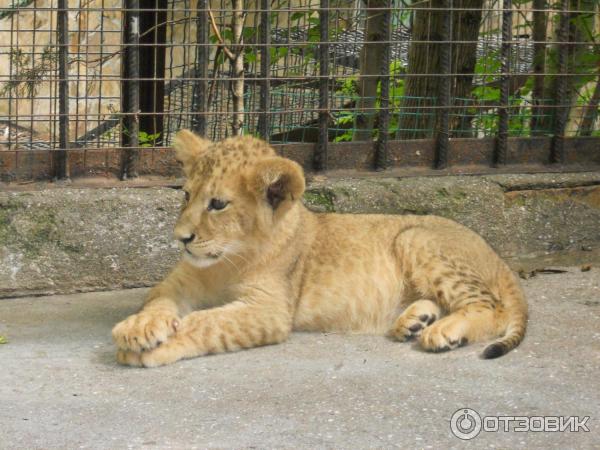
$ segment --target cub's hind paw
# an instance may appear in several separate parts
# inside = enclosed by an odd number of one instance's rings
[[[426,329],[419,338],[419,343],[424,350],[432,352],[445,352],[468,344],[468,339],[465,335],[465,324],[459,319],[453,316],[448,316]]]
[[[423,314],[416,317],[402,317],[397,320],[393,328],[388,332],[388,336],[401,342],[407,341],[419,336],[424,329],[435,321],[437,318],[435,314]]]
[[[440,317],[441,311],[439,307],[434,303],[428,300],[419,300],[408,307],[398,318],[391,329],[388,333],[389,337],[398,341],[404,342],[420,336],[424,329],[432,324]]]

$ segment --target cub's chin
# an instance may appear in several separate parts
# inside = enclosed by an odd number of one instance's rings
[[[206,268],[215,264],[221,260],[221,255],[214,255],[198,256],[194,255],[185,249],[183,253],[184,258],[187,262],[195,267],[200,268]]]

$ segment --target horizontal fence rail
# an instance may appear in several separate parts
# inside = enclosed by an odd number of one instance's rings
[[[9,6],[0,10],[0,182],[8,182],[98,176],[124,180],[143,175],[172,176],[180,172],[170,149],[175,132],[186,127],[213,140],[239,135],[253,135],[269,141],[279,153],[297,160],[309,171],[344,169],[372,170],[403,169],[407,173],[435,172],[526,171],[588,170],[600,167],[600,3],[596,0],[429,0],[414,2],[403,0],[92,0],[9,0]]]

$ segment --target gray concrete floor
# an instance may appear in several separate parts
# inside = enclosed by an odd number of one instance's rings
[[[297,333],[283,345],[190,360],[157,369],[133,369],[116,366],[110,335],[112,325],[138,308],[146,289],[74,295],[0,300],[0,331],[10,342],[0,346],[0,449],[56,448],[294,448],[557,448],[600,449],[600,269],[584,272],[570,267],[569,273],[537,276],[524,282],[531,307],[531,320],[527,340],[515,351],[497,360],[479,360],[482,343],[442,354],[425,354],[409,344],[393,343],[381,337]],[[451,434],[449,422],[454,411],[467,406],[483,416],[589,416],[587,432],[482,432],[471,441],[461,441]]]

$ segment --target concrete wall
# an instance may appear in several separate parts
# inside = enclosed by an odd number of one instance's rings
[[[172,228],[181,203],[182,191],[170,188],[138,188],[82,189],[64,187],[22,192],[0,192],[0,297],[48,293],[59,293],[151,285],[161,279],[178,258],[178,250],[171,238]],[[600,261],[600,173],[583,174],[513,175],[395,179],[391,178],[329,179],[320,177],[311,182],[305,196],[305,203],[314,210],[355,213],[436,214],[457,220],[483,235],[493,247],[515,267],[536,267],[559,263],[567,258],[570,264]]]

